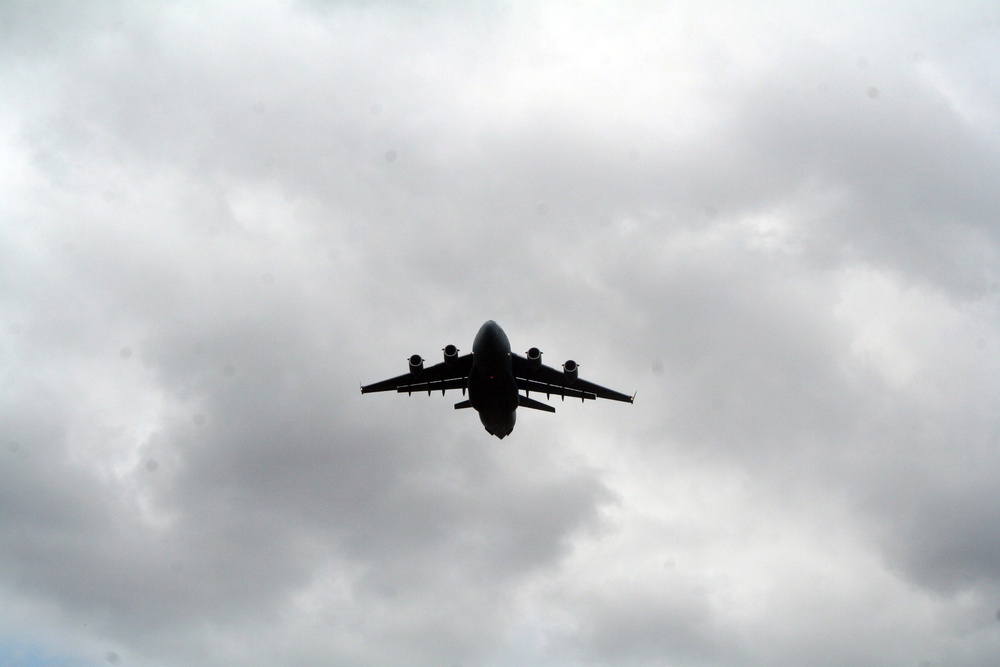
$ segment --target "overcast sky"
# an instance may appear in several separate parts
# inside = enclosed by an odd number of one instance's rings
[[[674,2],[14,2],[0,3],[0,663],[17,667],[415,666],[508,667],[983,666],[1000,656],[1000,14],[995,2],[776,3]],[[359,395],[359,385],[403,373],[410,353],[436,362],[449,342],[466,352],[484,319],[498,320],[518,353],[538,345],[551,366],[573,357],[587,379],[637,396],[635,404],[558,402],[556,415],[522,410],[514,434],[500,442],[450,396]]]

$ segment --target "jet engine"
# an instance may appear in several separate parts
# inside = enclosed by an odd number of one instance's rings
[[[541,360],[542,352],[536,347],[532,347],[525,353],[529,368],[536,368],[541,366]]]
[[[409,370],[412,375],[418,375],[422,371],[423,367],[423,360],[420,355],[414,354],[409,358],[408,362],[409,366]]]
[[[576,381],[578,374],[578,364],[573,360],[568,360],[563,364],[564,378],[567,385],[571,384]]]
[[[443,348],[444,360],[446,364],[450,365],[454,363],[458,357],[458,353],[459,351],[457,347],[451,344],[450,344]]]

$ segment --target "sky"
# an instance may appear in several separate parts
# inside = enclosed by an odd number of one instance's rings
[[[0,662],[16,667],[179,666],[709,667],[981,666],[1000,656],[1000,121],[1000,8],[993,2],[187,2],[14,2],[0,4],[0,569]],[[473,412],[453,410],[459,396],[360,395],[359,385],[401,374],[414,352],[435,363],[447,343],[467,352],[485,319],[501,323],[517,353],[537,345],[551,366],[573,358],[587,379],[636,396],[636,403],[556,401],[557,414],[522,410],[514,433],[502,441],[487,435]]]

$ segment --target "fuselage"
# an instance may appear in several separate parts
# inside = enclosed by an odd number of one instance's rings
[[[475,338],[473,346],[473,365],[468,378],[469,403],[478,413],[487,432],[501,439],[510,434],[514,427],[519,400],[518,389],[512,369],[510,342],[502,329],[495,321],[489,320],[483,324]]]

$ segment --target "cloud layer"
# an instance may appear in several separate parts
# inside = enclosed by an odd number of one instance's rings
[[[106,4],[9,5],[0,14],[0,333],[0,600],[0,654],[8,664],[299,665],[981,665],[1000,652],[1000,495],[994,479],[999,459],[1000,154],[999,15],[990,4],[805,7],[736,5],[501,3],[462,7],[436,3]],[[634,406],[558,403],[558,414],[525,413],[502,444],[444,397],[359,396],[358,384],[398,374],[414,351],[430,359],[448,342],[466,350],[483,319],[500,321],[518,352],[537,344],[552,364],[572,356],[591,380],[639,395]]]

